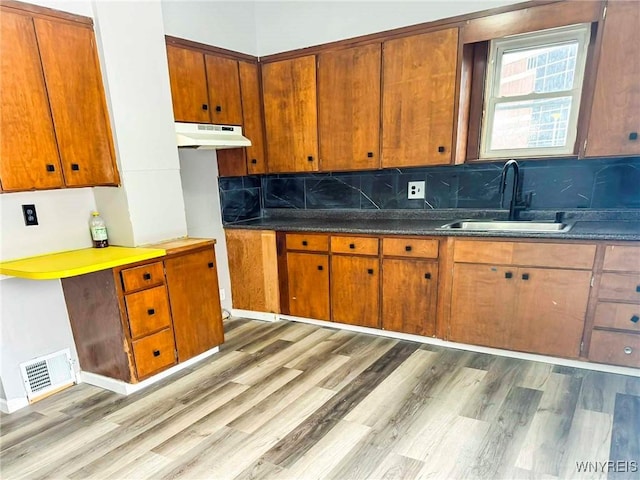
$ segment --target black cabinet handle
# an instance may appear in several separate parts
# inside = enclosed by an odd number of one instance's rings
[[[155,309],[151,308],[147,310],[148,315],[150,315],[150,316],[155,314]]]
[[[208,262],[208,268],[213,268],[214,266],[214,262]]]
[[[349,243],[349,248],[351,249],[355,249],[355,245],[356,244],[352,243],[350,245]]]
[[[369,269],[367,270],[368,274],[372,275],[374,274],[374,270],[373,269]]]
[[[509,279],[513,277],[513,273],[511,272],[506,272],[505,274],[505,278]]]
[[[151,278],[151,274],[149,273],[144,273],[143,275],[143,279],[146,280],[150,280]]]
[[[222,111],[222,107],[219,105],[218,104],[215,108],[216,113],[217,112],[221,112]]]
[[[311,162],[313,161],[313,156],[308,156],[307,159],[310,163]]]
[[[633,323],[637,323],[639,322],[640,318],[638,315],[633,315],[630,319],[631,322]]]
[[[439,146],[438,148],[438,152],[441,153],[445,152],[445,147],[443,146]]]
[[[368,158],[372,158],[374,157],[374,153],[372,152],[368,152],[367,155]]]
[[[80,169],[79,165],[75,163],[72,163],[71,165],[71,169],[74,171],[79,171]]]
[[[46,166],[46,170],[49,172],[54,172],[55,170],[55,166],[52,164],[47,164]]]
[[[303,246],[307,246],[308,244],[309,243],[305,240],[303,240],[302,243]]]
[[[320,271],[324,270],[323,269],[323,266],[321,265],[320,265],[316,268]]]
[[[431,274],[429,273],[425,273],[424,278],[427,279],[431,279]]]
[[[208,109],[208,105],[206,104],[202,104],[202,110],[207,111]]]
[[[412,251],[412,247],[411,245],[407,245],[406,247],[405,245],[405,251],[409,252]]]
[[[153,352],[153,356],[156,357],[160,356],[160,351],[158,350],[154,350]]]
[[[257,159],[251,159],[251,163],[253,164],[257,164]]]
[[[523,275],[522,273],[522,279],[526,281],[527,280],[529,279],[529,275],[528,273],[524,273]]]
[[[638,132],[630,132],[629,135],[628,139],[634,141],[638,139]]]

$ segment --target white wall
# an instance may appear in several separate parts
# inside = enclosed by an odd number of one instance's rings
[[[464,0],[408,1],[320,1],[313,0],[291,1],[263,1],[257,0],[255,10],[258,55],[263,56],[286,51],[420,23],[519,2],[522,0],[484,0],[480,1]]]
[[[255,2],[251,1],[225,0],[162,0],[162,9],[166,34],[202,43],[253,55],[257,55],[257,49],[255,19]]]

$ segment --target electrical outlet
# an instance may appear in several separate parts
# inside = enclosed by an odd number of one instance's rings
[[[220,300],[222,301],[226,299],[226,292],[224,288],[223,288],[219,290],[220,296]]]
[[[408,192],[407,199],[425,199],[425,181],[413,181],[408,183]]]
[[[34,204],[26,204],[22,205],[22,209],[25,223],[26,226],[34,226],[38,225],[38,221],[36,209]]]

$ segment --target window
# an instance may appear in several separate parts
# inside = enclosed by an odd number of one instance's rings
[[[590,33],[590,26],[585,24],[495,40],[490,43],[489,62],[481,143],[481,158],[496,158],[572,154],[576,138],[578,114],[586,56]]]

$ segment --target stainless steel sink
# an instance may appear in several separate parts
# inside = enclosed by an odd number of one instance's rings
[[[481,220],[459,220],[443,225],[438,228],[445,229],[472,231],[499,231],[522,232],[534,232],[563,233],[569,231],[573,225],[568,223],[548,222],[522,221]]]

